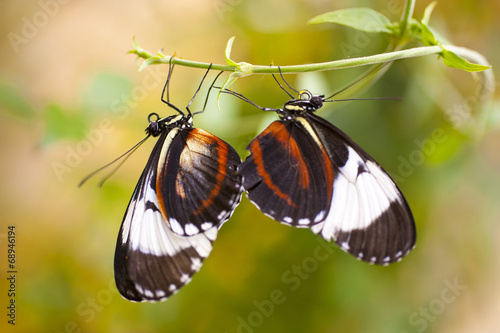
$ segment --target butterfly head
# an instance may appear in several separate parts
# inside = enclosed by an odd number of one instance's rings
[[[149,124],[146,129],[146,133],[155,137],[159,136],[162,131],[166,129],[167,130],[178,127],[183,128],[188,128],[192,127],[193,123],[193,119],[192,115],[183,115],[185,114],[174,115],[163,118],[160,119],[159,115],[155,113],[151,113],[148,117]]]
[[[290,100],[286,102],[283,108],[283,112],[285,117],[292,117],[295,115],[300,115],[304,113],[310,112],[314,112],[319,109],[323,106],[324,99],[325,95],[313,95],[310,91],[306,90],[300,90],[299,94],[297,99]]]

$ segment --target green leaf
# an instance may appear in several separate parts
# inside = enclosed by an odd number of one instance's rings
[[[239,65],[231,59],[230,60],[230,56],[232,48],[233,43],[235,39],[235,36],[234,36],[229,39],[229,40],[226,47],[225,54],[226,63],[230,66],[234,66],[236,67]]]
[[[158,64],[163,64],[164,62],[164,57],[159,55],[155,56],[152,56],[143,61],[142,65],[140,66],[138,70],[141,71],[143,70],[147,67],[151,65]]]
[[[430,20],[430,17],[437,3],[438,2],[434,1],[427,6],[424,12],[423,19],[420,21],[426,25],[428,25]]]
[[[409,30],[410,35],[413,39],[417,39],[421,34],[421,22],[420,22],[414,18],[410,19]]]
[[[222,91],[229,88],[238,78],[248,75],[252,73],[252,67],[250,64],[243,62],[237,63],[233,61],[230,57],[231,52],[233,43],[235,39],[234,35],[228,41],[225,51],[225,55],[226,63],[230,66],[236,67],[234,72],[232,72],[223,84],[221,88],[217,97],[217,106],[220,110],[219,101]]]
[[[474,72],[483,71],[488,69],[492,66],[488,66],[471,63],[466,60],[453,52],[443,48],[441,55],[443,59],[444,64],[449,67],[461,69],[470,72]]]
[[[377,33],[381,32],[391,34],[393,34],[392,25],[388,18],[375,10],[368,8],[353,8],[349,9],[344,9],[325,13],[315,17],[308,21],[308,24],[333,23],[348,26],[355,29],[371,33]]]
[[[140,47],[136,40],[135,35],[133,38],[133,43],[134,49],[127,52],[129,54],[135,54],[138,56],[136,60],[136,63],[139,68],[139,72],[140,71],[155,62],[151,61],[145,65],[144,66],[144,61],[142,65],[141,65],[139,60],[142,58],[148,60],[152,57],[154,56],[149,52]]]
[[[133,36],[133,42],[134,50],[138,50],[141,49],[137,41],[135,36]],[[128,51],[131,52],[133,51]]]
[[[127,52],[130,54],[136,54],[140,56],[142,55],[144,57],[151,57],[152,55],[151,53],[147,51],[140,47],[136,40],[135,35],[133,38],[133,43],[134,49]]]
[[[434,46],[439,44],[439,43],[436,39],[433,32],[430,29],[425,23],[421,22],[421,30],[420,35],[422,43],[426,46]]]

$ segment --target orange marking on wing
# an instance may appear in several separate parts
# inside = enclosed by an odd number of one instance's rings
[[[273,122],[262,134],[264,135],[271,132],[275,139],[281,143],[285,146],[293,160],[293,163],[296,163],[299,177],[298,182],[301,187],[306,190],[309,188],[310,180],[309,170],[306,163],[302,157],[300,150],[297,143],[291,136],[287,130],[282,130],[283,124],[278,122]]]
[[[258,139],[255,139],[250,146],[250,150],[252,154],[253,159],[257,169],[257,173],[261,176],[264,182],[274,193],[276,195],[287,202],[287,204],[293,207],[298,207],[293,201],[286,193],[282,192],[278,186],[274,184],[269,173],[265,169],[264,163],[262,155],[262,150]],[[288,140],[285,135],[276,135],[276,133],[279,133],[279,129],[274,130],[274,127],[279,126],[283,126],[282,124],[277,122],[272,124],[260,135],[265,135],[270,132],[281,142],[287,146]]]
[[[182,199],[186,199],[186,195],[183,184],[182,183],[182,174],[179,172],[176,177],[176,184],[175,186],[177,195],[181,197]]]
[[[162,216],[167,223],[168,223],[168,218],[167,213],[165,207],[165,202],[161,188],[162,188],[163,178],[164,173],[165,163],[166,160],[160,160],[159,159],[157,167],[156,165],[157,171],[155,182],[155,186],[157,199],[158,203],[158,207]],[[165,139],[165,135],[169,135],[167,134],[162,134],[161,139],[162,137],[164,141]],[[161,148],[163,154],[163,149],[165,149],[164,142],[162,147]]]
[[[197,135],[197,138],[203,141],[206,145],[210,146],[217,142],[217,151],[218,155],[217,159],[218,165],[218,171],[216,177],[216,182],[214,186],[206,199],[201,202],[201,206],[192,214],[198,215],[212,205],[222,188],[226,175],[226,169],[228,157],[228,148],[226,143],[216,137],[205,131],[201,132],[198,128],[197,130],[205,135]],[[191,137],[193,130],[187,140],[189,140]]]
[[[321,161],[322,169],[323,170],[326,182],[328,197],[328,202],[330,202],[333,194],[333,186],[334,180],[333,169],[331,161],[324,147],[321,147],[321,149],[323,160]]]
[[[161,177],[162,173],[158,172],[156,180],[156,193],[160,212],[166,222],[168,219],[166,212],[164,199],[163,197],[163,193],[161,189],[161,185],[163,181]]]

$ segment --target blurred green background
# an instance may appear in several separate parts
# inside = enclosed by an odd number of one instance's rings
[[[337,125],[363,147],[394,176],[412,208],[418,229],[417,248],[401,262],[387,267],[374,267],[358,261],[336,248],[333,252],[310,231],[288,228],[265,217],[245,198],[220,232],[213,251],[191,283],[165,302],[154,304],[132,304],[117,294],[113,278],[113,259],[116,237],[130,196],[152,148],[154,138],[141,147],[100,190],[96,178],[79,189],[76,184],[90,172],[117,157],[143,138],[149,112],[165,115],[173,113],[159,100],[168,66],[152,66],[138,73],[135,57],[127,54],[134,35],[143,48],[197,61],[223,63],[226,40],[237,35],[231,58],[256,64],[286,65],[318,62],[379,53],[386,48],[387,38],[332,25],[309,26],[305,22],[319,14],[340,8],[369,7],[384,13],[394,22],[399,19],[404,1],[249,0],[123,1],[2,1],[0,15],[1,42],[0,97],[0,259],[2,271],[0,287],[1,331],[32,332],[316,332],[500,332],[499,246],[500,242],[500,156],[498,146],[500,138],[499,94],[477,106],[471,114],[469,106],[480,100],[478,76],[446,67],[434,56],[395,62],[383,78],[357,97],[399,96],[405,100],[338,103],[322,109],[319,114]],[[500,1],[439,0],[430,24],[457,45],[478,50],[498,69]],[[231,143],[244,158],[246,144],[276,116],[264,113],[230,96],[222,96],[220,111],[212,98],[205,113],[197,116],[194,123]],[[346,85],[364,70],[357,68],[286,77],[294,86],[328,94]],[[288,99],[269,76],[253,76],[238,80],[233,88],[263,106],[278,107]],[[7,324],[7,226],[16,226],[17,271],[16,292],[16,327]],[[204,71],[177,66],[171,83],[171,101],[181,109],[187,105]],[[417,1],[414,16],[420,19],[428,2]],[[201,109],[202,97],[196,101],[193,110]],[[318,251],[329,256],[318,259]]]

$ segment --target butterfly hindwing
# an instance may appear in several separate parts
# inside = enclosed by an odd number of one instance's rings
[[[329,207],[334,176],[332,171],[332,167],[327,155],[320,149],[313,136],[307,134],[307,129],[299,123],[292,121],[275,121],[250,143],[247,149],[251,153],[241,165],[239,169],[244,178],[244,187],[248,192],[248,197],[262,212],[280,222],[299,227],[308,227],[323,220]],[[308,159],[303,158],[307,153]]]
[[[213,241],[217,238],[218,229],[234,210],[241,196],[241,180],[235,171],[237,166],[226,167],[226,172],[220,189],[214,182],[222,170],[220,154],[229,154],[227,160],[237,164],[234,149],[217,138],[216,142],[226,146],[210,145],[204,141],[205,137],[216,138],[207,132],[201,130],[176,128],[163,132],[151,154],[150,158],[133,194],[120,229],[115,255],[115,278],[118,289],[125,298],[134,301],[160,301],[170,296],[191,280],[193,274],[199,270],[204,260],[211,253]],[[186,207],[198,209],[200,191],[207,193],[205,199],[210,198],[212,206],[204,207],[203,220],[211,223],[209,227],[201,228],[191,235],[180,235],[180,230],[173,230],[178,227],[184,230],[189,223],[196,225],[198,220],[186,220],[182,218],[193,218],[196,214],[177,216],[175,211],[169,211],[173,205],[182,203]],[[182,158],[174,158],[174,155],[182,156],[187,146],[195,152],[186,155],[195,154],[191,162]],[[172,176],[174,180],[174,193],[161,186],[173,186],[166,180]],[[174,227],[170,224],[171,216],[175,216],[180,225]],[[194,186],[204,181],[212,185],[200,188]],[[179,198],[179,190],[175,186],[181,186],[186,196]],[[201,141],[190,136],[192,131],[202,137]],[[158,200],[158,190],[166,199]],[[207,174],[215,177],[210,180],[205,178]],[[192,193],[196,199],[188,200]],[[182,177],[177,177],[181,172],[186,172]],[[193,166],[201,166],[202,172]],[[214,188],[219,189],[218,193],[214,193]],[[208,146],[194,148],[195,145]],[[181,184],[175,185],[178,178]],[[205,154],[197,155],[203,150]],[[214,170],[213,165],[219,166]]]
[[[361,148],[344,133],[327,121],[313,114],[309,114],[307,119],[318,136],[328,154],[337,175],[334,184],[330,210],[322,224],[314,227],[313,231],[320,234],[327,240],[333,239],[342,249],[364,261],[379,264],[387,264],[399,260],[411,250],[415,244],[416,232],[413,217],[404,196],[389,175]]]

